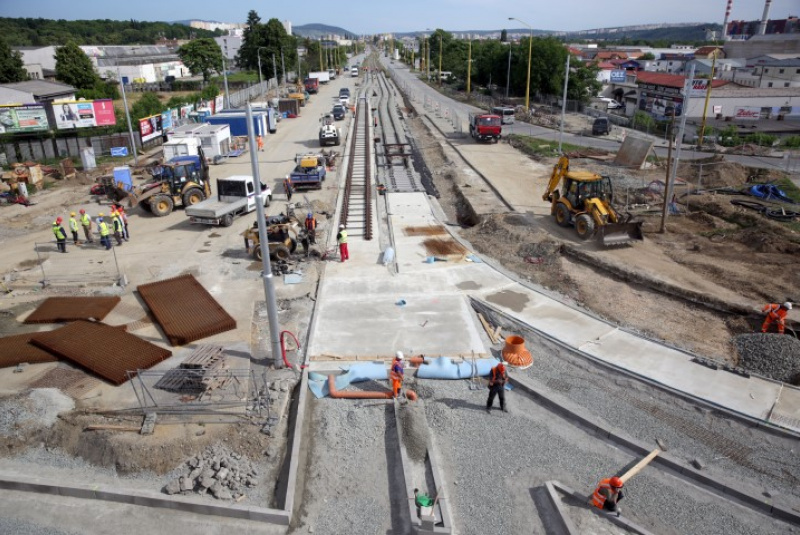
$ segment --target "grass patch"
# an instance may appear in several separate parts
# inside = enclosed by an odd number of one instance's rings
[[[228,82],[251,82],[255,83],[259,81],[258,72],[241,71],[227,75]],[[221,89],[224,85],[224,79],[222,76],[219,76],[211,78],[210,82],[216,82]],[[263,79],[267,80],[268,77],[263,75],[262,72]],[[263,71],[263,64],[262,69]]]
[[[784,191],[785,194],[795,202],[800,202],[800,190],[788,177],[784,177],[776,182],[775,181],[775,185],[779,188]]]
[[[528,136],[516,134],[512,134],[508,136],[510,144],[520,149],[527,154],[536,157],[546,157],[558,155],[558,141],[543,140]],[[562,151],[567,152],[584,150],[584,147],[567,143],[562,143]]]

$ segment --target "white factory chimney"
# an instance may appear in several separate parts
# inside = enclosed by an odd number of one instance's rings
[[[759,35],[765,35],[766,33],[767,26],[771,4],[771,0],[765,0],[765,5],[760,26],[759,31]]]
[[[730,14],[731,13],[733,0],[728,0],[723,24],[722,33],[722,39],[723,41],[727,40],[728,25]]]

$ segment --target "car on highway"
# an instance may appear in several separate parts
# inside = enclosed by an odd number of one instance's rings
[[[333,105],[332,114],[335,120],[341,120],[345,119],[346,113],[346,107],[340,104]]]

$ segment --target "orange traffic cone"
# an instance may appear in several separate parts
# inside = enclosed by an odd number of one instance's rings
[[[503,358],[507,364],[515,368],[524,369],[530,367],[533,362],[530,352],[525,348],[524,344],[525,340],[519,336],[513,335],[505,338],[505,346],[502,351]]]

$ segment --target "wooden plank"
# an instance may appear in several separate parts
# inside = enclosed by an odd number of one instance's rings
[[[648,465],[661,451],[657,448],[651,452],[644,458],[635,465],[619,478],[625,483]]]
[[[482,313],[479,312],[478,315],[479,319],[485,330],[490,339],[494,343],[498,343],[494,336],[494,331],[488,322],[485,318]]]
[[[113,425],[99,424],[86,426],[85,431],[104,430],[118,431],[131,432],[139,432],[141,429],[140,425],[137,427],[129,426]]]

